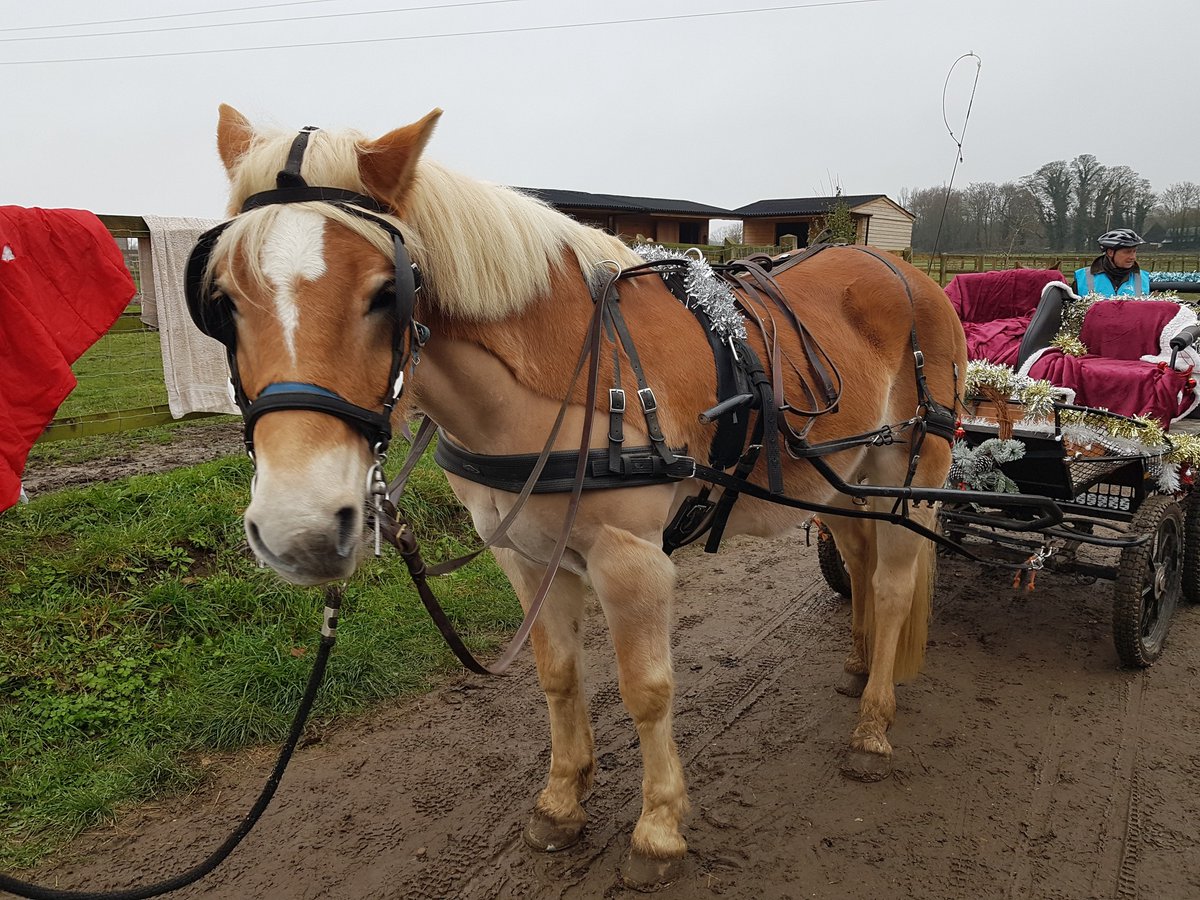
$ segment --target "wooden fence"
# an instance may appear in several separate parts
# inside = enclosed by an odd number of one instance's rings
[[[139,256],[149,250],[150,233],[142,217],[101,215],[101,219],[120,246],[140,291],[109,332],[88,350],[73,367],[79,384],[39,440],[50,441],[132,430],[175,421],[170,414],[162,372],[161,349],[156,331],[142,323]],[[1068,278],[1075,269],[1090,263],[1095,255],[1035,254],[1016,255],[941,253],[934,256],[904,252],[903,256],[945,286],[955,275],[1019,267],[1040,269],[1059,268]],[[1152,272],[1200,272],[1200,254],[1168,254],[1147,252],[1138,255],[1142,267]],[[708,245],[699,248],[710,262],[724,262],[756,254],[778,255],[781,246]],[[186,419],[201,418],[208,414],[191,414]],[[666,245],[684,251],[688,245]]]

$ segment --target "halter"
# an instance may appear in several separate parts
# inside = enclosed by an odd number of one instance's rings
[[[415,363],[429,334],[428,328],[413,319],[415,297],[422,285],[420,272],[409,256],[400,230],[381,216],[389,210],[372,197],[343,189],[309,186],[299,172],[309,137],[318,128],[306,125],[293,140],[285,167],[277,174],[276,189],[257,193],[247,198],[238,215],[269,205],[320,201],[375,224],[393,237],[394,254],[395,319],[393,325],[391,367],[379,411],[355,405],[327,387],[305,382],[275,382],[266,386],[253,401],[245,392],[237,366],[236,336],[232,299],[218,290],[205,291],[205,278],[211,255],[220,237],[233,219],[201,234],[188,260],[185,285],[188,310],[195,324],[205,334],[221,342],[226,347],[232,393],[245,421],[244,442],[252,458],[254,453],[253,432],[259,417],[278,410],[306,410],[338,417],[364,436],[378,460],[384,456],[392,438],[391,416],[403,389],[403,373],[410,360]]]

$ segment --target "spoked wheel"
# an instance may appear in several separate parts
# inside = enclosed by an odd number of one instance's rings
[[[1160,656],[1172,616],[1182,591],[1184,560],[1184,514],[1178,502],[1165,495],[1152,495],[1147,497],[1133,518],[1130,530],[1153,536],[1146,543],[1124,549],[1121,553],[1114,591],[1113,630],[1116,649],[1123,665],[1133,667],[1147,667]]]
[[[837,547],[833,536],[824,523],[818,520],[817,551],[819,566],[822,575],[830,588],[846,599],[851,599],[851,581],[843,559]]]
[[[1200,603],[1200,489],[1193,489],[1182,504],[1184,515],[1184,544],[1182,578],[1182,598],[1191,603]]]

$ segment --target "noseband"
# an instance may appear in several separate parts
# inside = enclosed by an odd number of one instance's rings
[[[277,174],[276,189],[254,194],[246,199],[239,214],[269,205],[311,202],[323,202],[380,227],[393,237],[395,314],[393,325],[391,366],[380,410],[358,406],[327,387],[305,382],[275,382],[268,385],[251,401],[242,384],[237,366],[235,309],[232,299],[205,281],[210,258],[222,233],[234,220],[227,221],[200,236],[188,260],[185,285],[187,304],[192,320],[203,333],[221,342],[226,348],[233,396],[245,420],[244,440],[249,453],[254,456],[253,430],[258,420],[267,413],[282,410],[302,410],[318,412],[340,418],[365,437],[377,459],[385,453],[392,437],[391,416],[403,388],[403,374],[410,360],[415,361],[430,332],[413,318],[415,297],[422,284],[420,272],[409,256],[400,230],[380,216],[389,210],[375,199],[349,190],[308,186],[299,171],[313,126],[307,126],[294,138],[285,167]]]

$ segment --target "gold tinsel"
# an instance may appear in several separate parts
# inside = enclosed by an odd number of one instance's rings
[[[1076,357],[1081,357],[1087,355],[1088,349],[1084,343],[1078,337],[1064,334],[1060,332],[1055,338],[1050,341],[1050,346],[1059,350],[1064,354]]]

